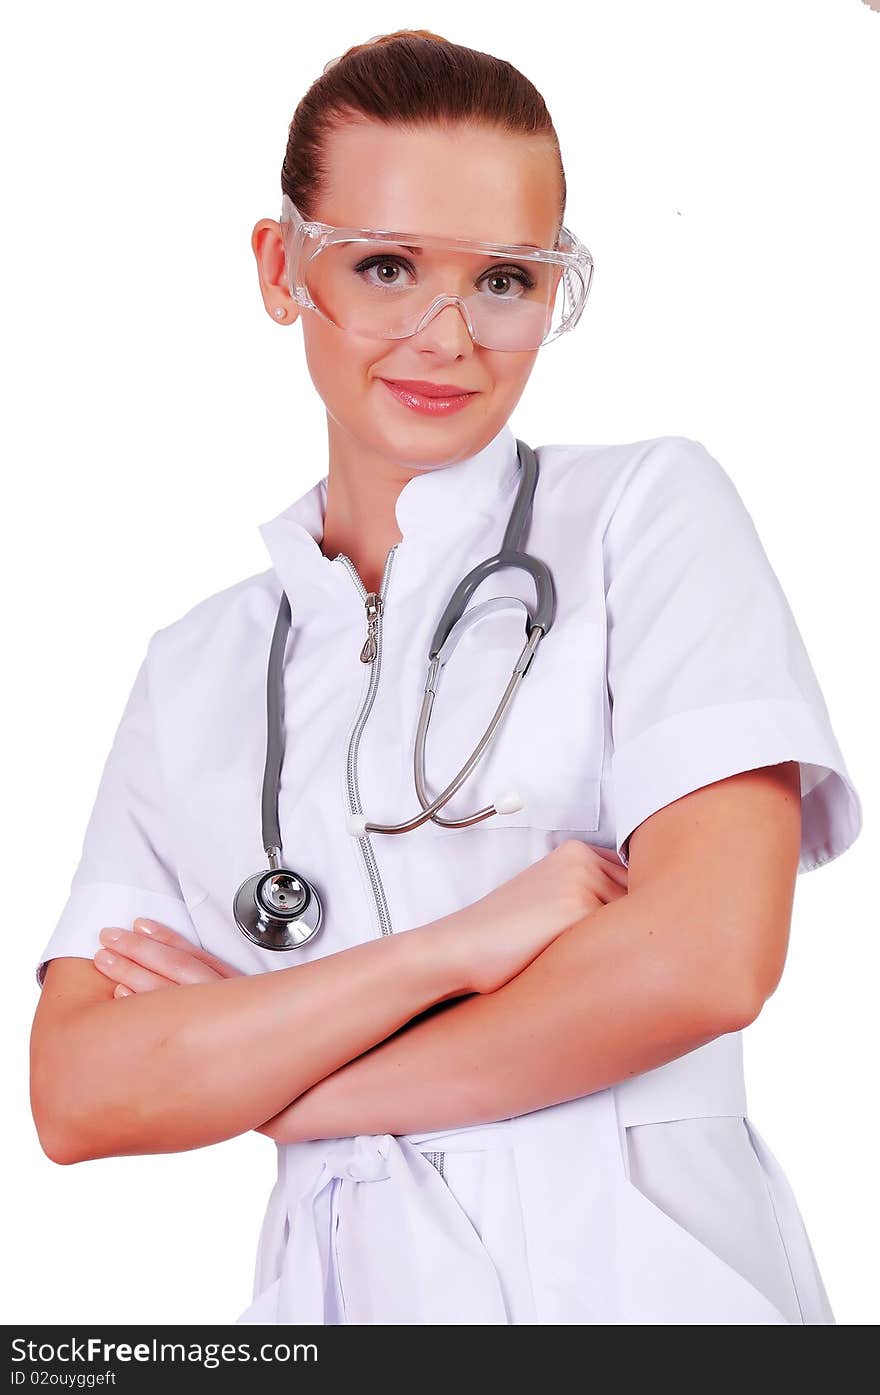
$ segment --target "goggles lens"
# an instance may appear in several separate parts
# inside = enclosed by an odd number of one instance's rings
[[[383,339],[403,338],[417,333],[436,315],[451,307],[462,315],[475,342],[494,350],[534,350],[575,323],[586,299],[592,268],[590,255],[565,233],[582,255],[558,253],[549,250],[505,247],[504,251],[434,238],[402,243],[379,235],[346,237],[342,231],[300,222],[298,231],[294,222],[286,240],[293,294],[301,304],[310,305],[338,327],[357,334]],[[332,237],[311,235],[310,228],[332,232]]]

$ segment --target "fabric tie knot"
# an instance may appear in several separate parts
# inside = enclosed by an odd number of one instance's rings
[[[326,1161],[336,1177],[359,1182],[366,1182],[386,1179],[390,1175],[388,1159],[392,1136],[387,1135],[358,1135],[344,1141],[345,1145],[338,1158],[331,1158]]]

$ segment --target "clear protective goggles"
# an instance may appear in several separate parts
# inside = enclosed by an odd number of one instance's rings
[[[287,194],[283,195],[281,221],[289,293],[299,306],[313,310],[339,329],[378,339],[403,339],[420,331],[432,317],[450,305],[457,306],[475,343],[493,350],[533,351],[574,327],[584,309],[592,278],[593,258],[585,246],[563,225],[555,249],[393,231],[335,226],[304,219]]]

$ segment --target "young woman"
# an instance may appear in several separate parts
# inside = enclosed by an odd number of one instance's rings
[[[565,183],[556,135],[540,94],[509,64],[417,30],[358,44],[325,70],[296,108],[282,175],[283,219],[258,222],[252,236],[265,310],[276,323],[301,326],[311,379],[327,408],[329,471],[262,530],[272,567],[208,598],[151,638],[103,774],[69,900],[40,958],[32,1056],[32,1108],[44,1151],[60,1162],[201,1147],[255,1128],[277,1143],[278,1173],[261,1234],[252,1302],[241,1323],[834,1323],[790,1184],[747,1114],[740,1039],[783,973],[796,875],[840,855],[859,834],[861,809],[792,614],[734,485],[701,443],[678,435],[618,445],[543,446],[533,455],[508,424],[541,348],[577,322],[590,288],[590,253],[564,226]],[[516,671],[524,671],[487,747],[452,791]],[[461,625],[440,624],[450,596],[475,567]],[[533,562],[486,567],[506,547]]]

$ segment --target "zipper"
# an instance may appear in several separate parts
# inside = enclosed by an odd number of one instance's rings
[[[345,554],[338,554],[334,560],[341,562],[352,578],[365,604],[367,625],[367,634],[360,652],[360,662],[371,665],[367,690],[354,723],[348,745],[346,776],[350,813],[363,814],[357,774],[357,748],[374,700],[380,676],[381,664],[382,617],[387,595],[388,583],[399,542],[391,548],[386,558],[379,592],[368,592],[355,566]],[[387,900],[369,833],[358,839],[372,891],[381,934],[386,935],[393,933]],[[445,1151],[431,1151],[424,1154],[445,1181]]]
[[[350,574],[364,602],[366,610],[367,634],[360,652],[360,661],[371,666],[366,692],[352,729],[347,752],[346,774],[349,814],[363,814],[357,774],[357,752],[361,736],[374,701],[381,669],[382,615],[387,593],[387,586],[399,542],[390,549],[385,562],[379,592],[368,592],[355,566],[345,554],[338,554],[334,560],[340,562]],[[387,936],[393,932],[387,899],[381,879],[370,835],[366,832],[358,841],[373,894],[380,933]]]

